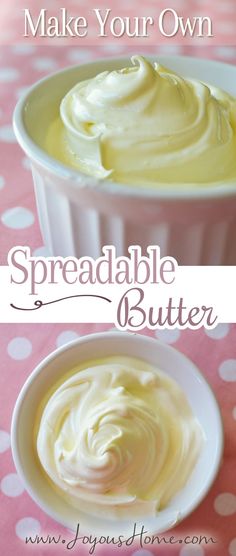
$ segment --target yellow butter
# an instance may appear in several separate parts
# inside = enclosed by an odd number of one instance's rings
[[[138,515],[155,515],[157,511],[167,506],[169,502],[185,485],[192,472],[200,453],[204,439],[201,427],[192,412],[185,395],[176,382],[161,371],[140,360],[127,357],[114,356],[100,361],[95,361],[92,366],[77,369],[51,394],[42,412],[37,437],[37,453],[42,466],[47,475],[71,505],[80,508],[86,507],[91,514],[100,515],[100,511],[109,518],[115,517],[117,508],[120,517],[130,517]]]
[[[236,100],[224,91],[193,79],[185,79],[173,72],[140,56],[135,56],[131,58],[133,66],[112,72],[106,71],[89,80],[80,82],[70,91],[61,102],[60,117],[51,125],[47,136],[46,145],[48,152],[66,164],[97,178],[107,179],[132,186],[156,187],[169,184],[198,186],[226,182],[236,182]]]

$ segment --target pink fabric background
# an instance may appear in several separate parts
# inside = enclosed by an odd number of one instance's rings
[[[223,464],[213,487],[206,498],[192,515],[170,533],[181,539],[186,535],[200,535],[213,536],[218,544],[208,547],[185,548],[181,547],[154,548],[148,547],[149,552],[134,552],[139,548],[134,546],[130,549],[118,548],[114,550],[102,547],[95,552],[101,555],[113,553],[140,556],[162,555],[167,556],[236,556],[236,498],[235,475],[236,433],[236,325],[219,325],[215,330],[207,333],[204,329],[197,331],[160,331],[156,336],[178,348],[195,362],[206,376],[216,395],[221,408],[225,431],[225,447]],[[0,415],[0,430],[9,433],[12,412],[16,398],[25,380],[36,364],[53,349],[75,336],[109,329],[106,325],[22,325],[10,326],[0,325],[1,343],[1,362],[0,385],[1,396]],[[0,543],[0,554],[12,556],[16,554],[22,556],[26,554],[38,556],[62,555],[69,553],[62,545],[56,548],[52,546],[27,546],[17,535],[19,524],[23,522],[25,534],[35,533],[35,521],[28,526],[24,518],[33,518],[36,522],[37,531],[46,534],[62,533],[69,540],[70,534],[45,515],[22,489],[21,483],[15,474],[10,447],[0,454],[0,526],[1,530]],[[87,549],[80,546],[70,553],[88,554]],[[0,431],[0,453],[3,447],[3,437]],[[146,334],[155,335],[146,330]]]

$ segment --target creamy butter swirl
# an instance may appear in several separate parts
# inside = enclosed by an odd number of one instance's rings
[[[218,182],[236,180],[236,100],[222,90],[192,79],[185,79],[175,73],[149,61],[140,56],[135,56],[131,59],[134,66],[111,72],[106,71],[89,80],[79,82],[62,100],[60,112],[64,128],[61,151],[66,162],[93,176],[132,185],[157,186],[161,184],[208,184]]]
[[[174,495],[184,486],[192,471],[200,451],[203,440],[203,434],[200,426],[192,413],[186,398],[176,382],[163,373],[137,359],[113,357],[76,372],[56,389],[44,408],[37,437],[37,450],[40,461],[47,474],[72,505],[83,508],[83,503],[89,506],[90,513],[99,515],[101,511],[111,518],[117,515],[130,516],[141,514],[154,515],[161,508],[165,507]]]

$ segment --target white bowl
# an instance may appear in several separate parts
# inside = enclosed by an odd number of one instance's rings
[[[131,64],[129,58],[101,60],[84,65],[67,68],[36,83],[18,103],[14,113],[13,121],[16,137],[31,161],[40,224],[45,243],[53,256],[90,256],[96,258],[101,255],[102,246],[112,244],[116,246],[117,255],[125,255],[130,244],[138,244],[145,249],[148,245],[155,244],[160,246],[162,256],[170,255],[175,257],[180,264],[236,265],[236,185],[222,184],[218,186],[194,188],[188,190],[184,187],[170,187],[152,189],[133,187],[98,180],[66,166],[49,156],[44,149],[45,134],[50,123],[58,116],[60,103],[65,94],[79,81],[90,78],[103,71],[117,69]],[[236,67],[217,62],[187,57],[157,56],[161,63],[185,76],[195,78],[223,88],[236,97]]]
[[[219,409],[215,398],[207,382],[193,363],[178,351],[151,338],[137,334],[109,332],[85,336],[55,351],[40,363],[28,378],[19,395],[13,414],[11,435],[13,456],[16,468],[29,494],[42,509],[57,521],[70,529],[75,530],[79,521],[82,529],[96,534],[129,535],[133,531],[134,520],[114,522],[103,518],[93,517],[71,507],[49,484],[41,468],[34,447],[33,435],[38,406],[50,388],[68,371],[76,365],[95,359],[113,355],[123,355],[139,358],[163,370],[178,383],[185,393],[192,409],[204,432],[206,440],[198,460],[186,485],[155,518],[144,518],[140,521],[148,531],[156,534],[167,530],[190,514],[198,505],[206,495],[216,476],[221,460],[223,444],[223,431]]]

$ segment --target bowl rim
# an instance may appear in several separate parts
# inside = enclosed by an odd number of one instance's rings
[[[79,170],[73,169],[54,158],[36,144],[27,132],[24,123],[24,114],[26,106],[30,101],[30,96],[41,86],[46,84],[57,76],[89,67],[95,67],[101,64],[114,62],[127,64],[131,57],[127,55],[128,56],[100,58],[86,63],[68,66],[58,71],[52,73],[35,82],[28,89],[18,101],[13,112],[13,128],[18,142],[29,158],[43,167],[55,176],[70,181],[73,188],[86,188],[91,191],[95,190],[101,193],[120,197],[142,199],[180,200],[187,200],[196,199],[201,200],[208,199],[236,197],[236,181],[227,183],[221,182],[210,185],[203,184],[199,186],[188,184],[184,185],[186,186],[166,184],[157,188],[137,186],[129,185],[108,180],[102,180],[86,174]],[[236,71],[236,67],[232,64],[226,63],[219,61],[191,56],[177,55],[168,55],[162,54],[156,56],[161,63],[169,65],[171,59],[177,62],[185,60],[190,64],[199,64],[203,65],[208,64],[215,67],[226,67],[231,71]],[[155,56],[151,54],[146,56],[147,59],[154,60]]]
[[[37,505],[41,509],[58,523],[68,528],[68,524],[60,513],[55,510],[52,505],[45,503],[37,489],[28,478],[24,470],[19,452],[19,428],[18,421],[24,400],[32,384],[37,378],[40,373],[54,360],[62,354],[84,343],[91,343],[99,341],[101,338],[108,341],[116,336],[116,332],[112,331],[106,331],[84,335],[56,349],[51,352],[39,362],[27,378],[20,391],[16,400],[12,415],[10,437],[11,435],[11,448],[13,460],[18,474],[26,490]],[[175,356],[180,357],[189,365],[191,365],[192,370],[207,391],[213,405],[215,414],[216,424],[218,430],[216,451],[208,481],[204,488],[200,488],[198,494],[189,506],[182,511],[179,519],[164,530],[167,531],[176,526],[192,513],[200,504],[207,495],[215,480],[219,470],[223,456],[224,444],[224,430],[222,417],[219,405],[213,390],[208,381],[193,361],[187,356],[175,348],[153,337],[133,332],[119,332],[117,335],[120,341],[125,337],[126,342],[128,336],[133,338],[134,341],[142,341],[151,344],[155,343],[156,347],[160,346],[161,348]]]

